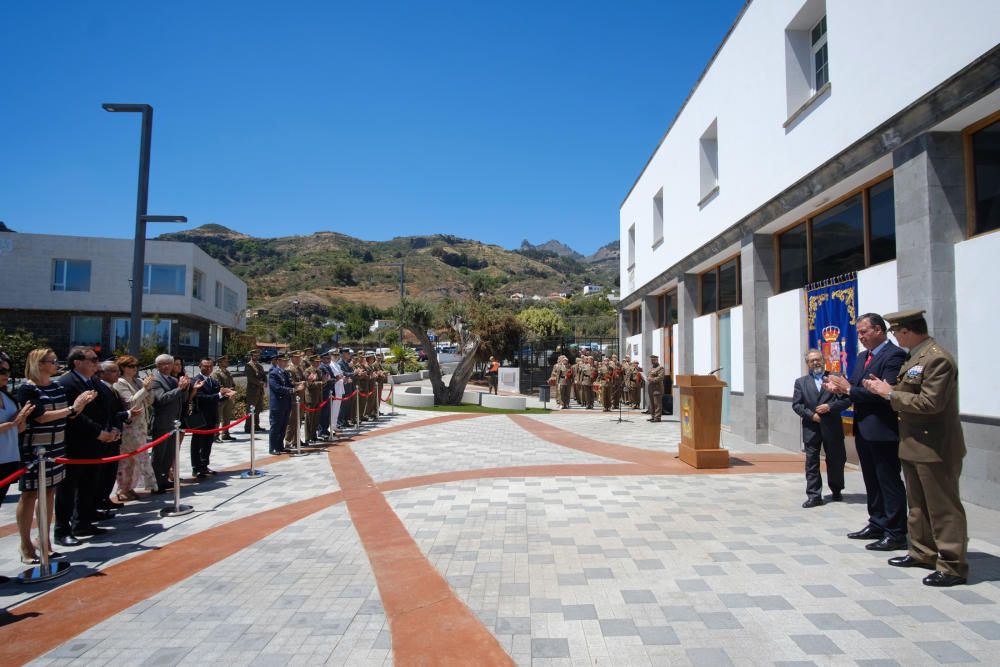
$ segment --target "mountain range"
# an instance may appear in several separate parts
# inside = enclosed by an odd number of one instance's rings
[[[587,257],[555,239],[536,246],[525,240],[517,250],[445,234],[397,237],[387,241],[368,241],[330,230],[309,235],[268,238],[250,236],[220,225],[211,224],[184,231],[162,234],[158,240],[193,242],[248,284],[248,307],[278,312],[287,311],[296,300],[302,310],[320,312],[339,300],[365,303],[382,308],[394,306],[399,300],[400,262],[403,266],[406,294],[434,302],[478,292],[507,296],[515,294],[547,296],[552,293],[579,293],[585,284],[597,284],[617,292],[619,241],[611,242]]]

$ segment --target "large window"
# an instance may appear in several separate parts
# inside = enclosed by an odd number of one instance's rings
[[[223,309],[223,287],[222,282],[216,281],[215,286],[215,292],[214,299],[215,307],[219,309]]]
[[[779,291],[797,289],[811,283],[895,259],[896,253],[893,180],[889,178],[866,189],[861,190],[815,216],[796,225],[777,236]]]
[[[973,170],[973,216],[971,234],[979,234],[1000,228],[1000,119],[972,134],[971,143]]]
[[[63,291],[86,292],[90,291],[91,273],[91,262],[87,260],[55,259],[53,262],[52,291]]]
[[[818,90],[829,81],[828,49],[827,44],[827,23],[825,14],[812,28],[810,32],[813,73],[813,92]]]
[[[636,308],[624,311],[624,322],[626,330],[626,335],[631,336],[641,333],[641,308]]]
[[[734,307],[741,303],[740,270],[740,259],[736,257],[700,275],[700,314],[703,315]]]
[[[237,293],[233,290],[227,287],[224,287],[224,293],[223,310],[234,315],[238,310],[238,300]]]
[[[171,329],[171,320],[164,320],[142,319],[142,326],[141,347],[165,351],[169,350]],[[126,318],[116,318],[112,320],[111,333],[111,345],[113,351],[127,349],[129,340],[130,328],[130,320]]]
[[[677,294],[676,290],[672,290],[657,296],[656,324],[657,328],[669,327],[677,322]]]
[[[90,346],[98,345],[102,342],[103,326],[103,317],[77,316],[71,318],[70,346],[75,346],[79,345]]]
[[[196,347],[200,347],[200,332],[199,330],[183,326],[180,326],[178,342],[180,346]]]
[[[180,295],[185,295],[185,285],[186,267],[182,265],[146,264],[143,290],[145,294]]]
[[[193,274],[192,297],[205,302],[206,294],[206,280],[205,275],[202,271],[195,269]]]

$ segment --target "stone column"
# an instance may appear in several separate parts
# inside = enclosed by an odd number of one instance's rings
[[[652,333],[656,326],[656,311],[657,305],[655,296],[646,296],[642,298],[641,315],[642,351],[640,365],[648,364],[649,355],[653,353],[652,340]]]
[[[957,347],[954,245],[965,238],[966,217],[964,157],[962,137],[959,133],[926,133],[896,150],[893,154],[898,303],[900,311],[915,308],[925,309],[930,332],[950,352],[957,357]]]
[[[619,343],[619,355],[621,355],[626,348],[627,330],[625,319],[624,310],[619,310],[617,314],[617,332]]]
[[[698,287],[698,274],[683,274],[678,279],[677,291],[678,311],[678,339],[675,343],[677,350],[678,368],[674,370],[674,375],[693,373],[693,321],[698,315],[697,309]]]
[[[738,423],[739,436],[751,443],[768,442],[768,410],[767,399],[769,384],[768,319],[767,299],[774,295],[775,275],[775,261],[773,249],[773,236],[765,234],[748,234],[741,243],[741,279],[743,318],[743,356],[744,378],[743,414]]]

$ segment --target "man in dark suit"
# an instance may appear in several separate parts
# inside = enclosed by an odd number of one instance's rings
[[[297,388],[292,382],[291,376],[286,369],[289,363],[288,356],[283,353],[274,358],[273,364],[267,374],[267,380],[269,395],[269,452],[274,455],[285,453],[284,438]]]
[[[219,408],[220,404],[230,399],[236,393],[233,389],[222,387],[216,379],[212,377],[214,362],[211,358],[207,357],[201,360],[199,365],[200,373],[194,377],[194,382],[201,387],[194,395],[194,412],[200,413],[204,417],[205,429],[211,429],[217,427],[220,412]],[[196,478],[201,479],[217,473],[209,467],[212,445],[215,439],[213,434],[193,434],[190,450],[192,473]]]
[[[125,405],[115,392],[113,386],[120,376],[120,370],[115,361],[107,360],[100,364],[99,369],[91,379],[98,394],[98,400],[106,401],[108,405],[107,410],[112,416],[107,428],[118,434],[118,438],[104,445],[103,457],[112,457],[120,454],[121,434],[125,425],[132,417]],[[117,461],[101,464],[97,489],[96,505],[99,510],[110,510],[117,509],[117,505],[111,501],[110,496],[116,483],[118,466]]]
[[[171,355],[161,354],[155,360],[154,380],[151,388],[153,397],[153,412],[150,435],[152,439],[156,439],[173,430],[175,422],[180,421],[186,405],[191,379],[183,375],[179,380],[170,375],[175,361]],[[153,467],[157,482],[157,493],[163,493],[173,488],[173,484],[169,477],[169,472],[174,463],[176,444],[172,439],[153,448]]]
[[[832,492],[832,500],[841,501],[841,492],[844,487],[844,467],[846,460],[843,430],[840,413],[851,404],[847,397],[839,397],[823,388],[822,383],[825,376],[825,362],[821,352],[812,348],[806,355],[805,359],[809,374],[796,380],[794,386],[792,408],[801,418],[804,447],[807,499],[801,507],[810,508],[822,505],[822,479],[820,471],[820,448],[825,451],[827,467],[828,484]]]
[[[54,528],[55,542],[62,546],[78,546],[80,542],[77,537],[103,534],[108,530],[94,525],[94,521],[103,517],[98,514],[96,504],[100,474],[100,465],[66,465],[66,479],[57,488],[55,503],[56,524]],[[93,400],[75,418],[68,420],[65,434],[67,458],[101,458],[106,444],[116,441],[120,435],[109,428],[114,416],[108,400]],[[98,356],[91,347],[74,347],[66,358],[71,370],[56,380],[66,392],[67,400],[71,404],[82,392],[97,391],[93,377],[98,368]]]
[[[867,349],[859,354],[849,380],[839,376],[829,376],[823,386],[829,391],[848,396],[853,404],[855,443],[866,489],[869,520],[865,528],[847,535],[852,539],[878,540],[865,546],[868,550],[887,551],[907,549],[906,532],[906,496],[901,477],[898,419],[890,404],[880,397],[864,388],[864,379],[877,378],[893,385],[906,358],[905,352],[888,340],[886,323],[879,314],[867,313],[857,319],[857,331],[860,343]]]

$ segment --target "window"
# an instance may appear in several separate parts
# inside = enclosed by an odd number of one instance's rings
[[[626,328],[626,335],[630,336],[641,333],[641,309],[639,308],[629,310],[625,311],[624,323]]]
[[[145,349],[153,349],[165,351],[169,349],[171,330],[171,320],[142,319],[142,328],[141,347]],[[111,346],[113,350],[123,350],[128,348],[130,329],[130,320],[126,318],[113,318],[111,329]]]
[[[700,149],[699,153],[700,169],[700,191],[699,206],[707,204],[709,199],[717,193],[719,188],[718,161],[718,131],[716,118],[701,137],[699,143]]]
[[[205,275],[202,271],[195,269],[193,274],[192,297],[204,301],[205,297],[206,282]]]
[[[52,291],[61,291],[89,292],[91,279],[91,262],[87,260],[54,259],[53,266]]]
[[[671,290],[662,294],[657,297],[657,313],[656,324],[657,328],[669,327],[677,322],[677,294],[676,290]]]
[[[700,275],[700,314],[703,315],[734,307],[741,303],[741,281],[740,258],[736,257]]]
[[[972,180],[973,194],[973,204],[971,213],[973,217],[971,234],[980,234],[1000,228],[1000,120],[975,132],[971,137],[971,146],[973,170]]]
[[[102,343],[103,325],[103,318],[99,317],[76,316],[71,318],[70,346],[75,346],[79,345],[92,346]]]
[[[215,307],[222,310],[223,304],[223,288],[222,283],[217,281],[215,285]]]
[[[653,199],[653,246],[655,247],[663,241],[663,190],[662,187]]]
[[[814,93],[823,87],[829,80],[826,15],[824,15],[813,27],[810,32],[813,69],[813,79],[812,92]]]
[[[635,226],[634,224],[629,228],[628,235],[628,267],[630,268],[635,265]]]
[[[180,326],[178,343],[182,346],[193,347],[200,347],[200,331],[198,330],[183,326]]]
[[[233,290],[227,287],[224,287],[224,293],[223,310],[234,315],[238,310],[238,300],[237,293]]]
[[[894,259],[896,255],[893,179],[888,178],[866,189],[856,192],[844,200],[787,230],[777,236],[777,251],[779,286],[781,292],[800,288],[812,283]]]
[[[180,265],[145,264],[143,294],[178,295],[185,295],[185,288],[186,266]]]

